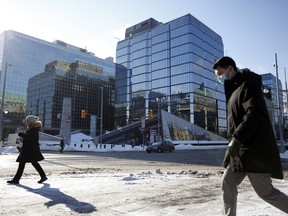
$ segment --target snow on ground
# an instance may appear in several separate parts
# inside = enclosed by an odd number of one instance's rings
[[[32,175],[23,177],[20,184],[16,186],[6,184],[7,178],[5,177],[0,178],[0,215],[27,216],[59,216],[78,215],[113,216],[117,215],[124,216],[179,216],[210,216],[221,215],[222,198],[221,197],[221,173],[199,173],[194,171],[188,172],[181,171],[174,173],[157,169],[150,172],[129,173],[106,173],[54,175],[49,177],[48,181],[43,184],[37,184],[38,176]],[[248,181],[245,179],[239,188],[238,207],[237,216],[282,216],[287,215],[263,201],[256,195]],[[99,148],[98,151],[145,151],[145,147],[137,146],[133,148],[128,145],[123,146],[106,146],[106,148]],[[1,149],[0,162],[1,166],[4,166],[8,159],[11,160],[11,156],[16,157],[17,150],[13,147]],[[212,148],[227,148],[224,146],[203,146],[177,145],[176,150]],[[288,181],[287,180],[273,180],[274,185],[288,195]],[[288,159],[288,153],[286,152],[280,156]]]
[[[220,189],[221,175],[206,175],[206,176],[189,173],[183,174],[161,173],[158,169],[158,172],[149,173],[125,174],[95,174],[73,175],[52,176],[43,184],[36,183],[38,177],[34,176],[29,176],[22,179],[20,185],[15,186],[6,184],[5,179],[0,178],[0,196],[1,200],[0,205],[1,210],[0,215],[27,216],[48,216],[83,215],[108,216],[113,215],[136,216],[192,216],[210,216],[221,215],[221,209],[222,203]],[[247,182],[244,182],[239,193],[238,212],[238,216],[282,216],[286,215],[258,198],[254,191],[249,187]],[[288,181],[276,181],[274,184],[280,189],[288,193]]]

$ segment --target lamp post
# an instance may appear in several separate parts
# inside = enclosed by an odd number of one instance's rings
[[[103,124],[103,87],[100,87],[101,93],[101,105],[100,103],[101,109],[100,107],[101,111],[100,124],[100,148],[102,148],[102,138]]]
[[[284,68],[285,83],[286,91],[285,89],[286,97],[286,114],[288,111],[288,95],[287,86],[286,73],[286,68]]]
[[[160,109],[161,104],[161,100],[159,97],[158,102],[158,140],[159,142],[160,132],[160,126],[161,128],[160,121],[160,117],[161,113],[160,115],[161,110]]]
[[[278,107],[279,111],[278,120],[279,128],[280,144],[280,152],[282,153],[284,152],[283,137],[283,130],[282,125],[283,127],[282,111],[281,107],[279,86],[278,71],[277,54],[276,52],[275,55],[275,60],[276,76],[276,83],[277,99]]]
[[[11,66],[13,65],[7,63],[7,62],[6,60],[5,65],[4,79],[3,84],[2,97],[1,101],[0,116],[0,138],[2,141],[3,137],[3,119],[4,117],[3,118],[4,106],[5,95],[6,83],[7,71],[7,67],[8,65]]]
[[[160,140],[161,126],[161,107],[162,103],[161,105],[161,101],[163,98],[161,97],[160,97],[156,98],[156,99],[158,103],[158,128],[157,132],[158,136],[157,137],[159,142]],[[162,136],[161,137],[162,139]]]

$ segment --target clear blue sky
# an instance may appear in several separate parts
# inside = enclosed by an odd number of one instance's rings
[[[282,0],[45,0],[0,0],[0,33],[6,30],[15,30],[51,42],[58,39],[82,48],[86,48],[101,58],[110,56],[115,57],[117,38],[123,39],[126,28],[152,17],[157,20],[164,23],[189,13],[194,16],[221,36],[223,40],[225,53],[235,59],[239,67],[247,67],[260,74],[272,72],[275,76],[274,59],[275,52],[278,56],[279,77],[285,87],[284,67],[288,68],[288,0]]]

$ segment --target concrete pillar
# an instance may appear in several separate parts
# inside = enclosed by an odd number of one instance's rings
[[[91,115],[90,118],[90,136],[94,138],[96,135],[96,119],[97,121],[96,117],[97,118],[95,115]]]
[[[71,142],[71,120],[72,122],[71,113],[71,98],[63,98],[63,103],[62,110],[61,121],[60,136],[64,139],[64,143],[66,144],[70,144]]]

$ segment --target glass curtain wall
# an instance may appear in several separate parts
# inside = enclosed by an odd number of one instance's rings
[[[45,123],[51,121],[44,117],[48,113],[42,113],[34,107],[46,107],[46,112],[53,112],[51,105],[51,101],[47,100],[41,100],[37,106],[30,107],[26,107],[26,103],[28,80],[32,77],[45,71],[46,65],[54,61],[64,61],[70,64],[79,61],[102,67],[104,76],[108,76],[115,77],[115,63],[97,57],[92,53],[84,49],[73,46],[60,41],[49,42],[10,30],[3,32],[0,36],[0,63],[1,67],[0,94],[1,96],[3,91],[5,92],[4,109],[7,113],[4,117],[4,132],[6,136],[10,133],[14,133],[18,126],[23,125],[22,120],[27,114],[38,114],[41,119],[45,119]],[[5,65],[6,61],[8,64],[6,82],[6,88],[3,89]],[[43,86],[47,85],[44,78],[43,80]],[[96,85],[90,88],[96,88],[101,87]],[[104,123],[108,118],[104,117],[103,121]],[[54,87],[57,87],[56,82]],[[104,115],[106,111],[104,108]],[[53,90],[48,91],[53,92]]]
[[[101,116],[101,91],[99,87],[103,87],[103,105],[106,111],[104,116],[106,120],[103,125],[106,130],[114,130],[114,121],[113,121],[115,101],[115,82],[114,77],[103,76],[103,68],[95,65],[88,64],[81,62],[77,62],[70,64],[66,62],[54,61],[46,66],[45,72],[35,76],[29,79],[27,101],[27,106],[28,110],[36,110],[36,115],[40,115],[43,116],[42,123],[43,123],[45,132],[52,134],[59,132],[61,121],[62,104],[63,98],[71,98],[72,105],[71,128],[74,129],[80,129],[84,132],[89,133],[90,125],[90,119],[91,115]],[[100,125],[100,121],[96,121],[97,134],[99,134]],[[86,115],[83,119],[81,115],[82,110],[85,110]]]
[[[261,77],[262,77],[263,89],[264,96],[266,96],[266,98],[272,102],[271,104],[267,104],[268,111],[269,110],[273,110],[272,121],[274,124],[273,126],[276,132],[276,136],[279,140],[279,109],[277,95],[276,78],[273,74],[269,73],[265,74],[262,74]],[[280,99],[280,101],[283,101],[283,97],[282,84],[280,80],[279,81],[279,89],[280,95],[279,93]],[[283,103],[280,103],[280,108],[282,111],[282,115],[284,112],[284,110]]]
[[[216,59],[223,56],[223,45],[221,37],[191,15],[189,14],[167,23],[161,24],[153,28],[129,37],[122,41],[118,42],[117,49],[117,63],[128,69],[121,71],[116,71],[116,77],[122,75],[126,74],[126,83],[131,85],[131,89],[126,85],[116,84],[116,95],[119,89],[124,88],[128,91],[126,99],[126,122],[131,123],[148,117],[148,112],[152,109],[154,116],[158,114],[161,109],[165,110],[215,133],[222,135],[226,134],[226,105],[223,86],[216,83],[214,72],[212,66]],[[116,104],[118,103],[117,97]]]

